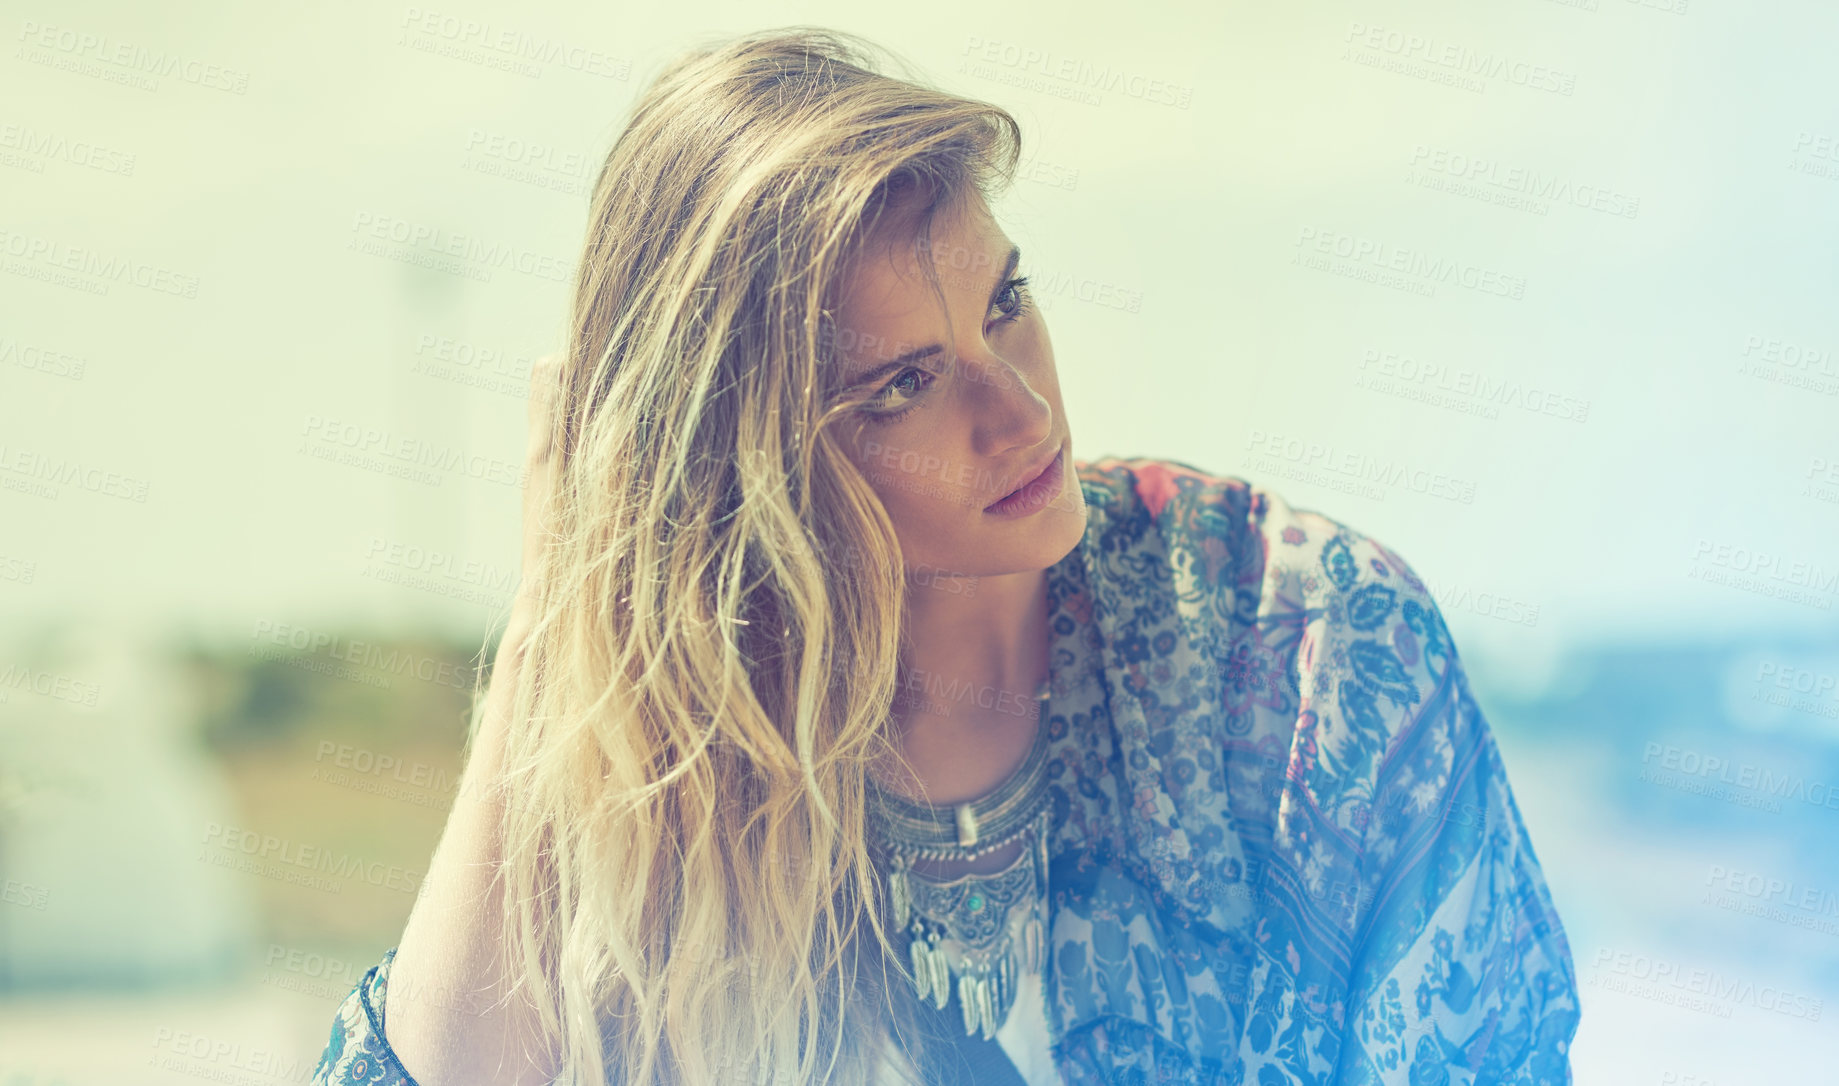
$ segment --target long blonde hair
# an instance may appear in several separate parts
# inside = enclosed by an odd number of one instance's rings
[[[892,1041],[918,1049],[894,986],[911,983],[903,953],[889,937],[866,819],[866,765],[893,750],[886,729],[904,646],[902,557],[891,521],[834,430],[856,401],[839,399],[837,297],[847,260],[901,194],[928,195],[916,244],[925,245],[935,216],[1010,184],[1020,151],[1019,125],[1002,109],[879,72],[872,44],[837,31],[795,26],[701,45],[671,61],[644,91],[596,178],[554,428],[553,529],[508,737],[504,845],[505,935],[513,974],[571,1082],[764,1083],[871,1082],[882,1057],[911,1074]]]

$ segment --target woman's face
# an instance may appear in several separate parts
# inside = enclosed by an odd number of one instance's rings
[[[846,271],[834,342],[849,394],[868,397],[839,428],[845,442],[893,520],[907,567],[936,576],[990,576],[1046,569],[1076,547],[1084,531],[1087,511],[1078,482],[1047,327],[1022,285],[1012,243],[994,222],[983,199],[973,195],[957,214],[942,210],[932,223],[930,251],[915,252],[917,196],[897,204]],[[944,296],[943,311],[919,261],[929,259]],[[989,508],[1022,487],[1023,498]]]

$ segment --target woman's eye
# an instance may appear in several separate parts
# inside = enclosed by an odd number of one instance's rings
[[[925,371],[910,367],[903,370],[878,393],[873,402],[879,409],[898,408],[903,404],[897,400],[891,401],[890,396],[903,396],[909,398],[917,395],[929,385],[932,376]]]
[[[1009,323],[1018,319],[1029,310],[1029,296],[1025,288],[1030,280],[1025,276],[1012,279],[1006,284],[1003,292],[999,294],[997,307],[1003,314],[999,319],[999,323]],[[1010,306],[1004,306],[1001,300],[1013,295],[1014,300]]]
[[[868,402],[877,421],[890,422],[904,416],[918,406],[911,402],[929,387],[935,376],[922,369],[910,367],[903,370],[873,395]],[[995,308],[1003,314],[996,319],[998,324],[1010,324],[1024,316],[1031,307],[1027,290],[1028,276],[1010,280],[998,297]]]

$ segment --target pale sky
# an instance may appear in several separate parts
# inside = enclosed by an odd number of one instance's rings
[[[1510,0],[1384,4],[797,3],[164,5],[4,0],[0,70],[0,649],[9,665],[68,629],[138,667],[149,644],[184,633],[250,646],[257,631],[484,634],[516,575],[527,361],[560,346],[590,179],[637,93],[666,57],[707,35],[805,22],[854,31],[893,47],[942,86],[1006,106],[1025,131],[1024,177],[997,210],[1049,323],[1078,459],[1146,455],[1248,479],[1379,539],[1425,576],[1490,697],[1583,681],[1559,650],[1585,641],[1741,642],[1729,688],[1758,689],[1758,666],[1818,677],[1839,665],[1772,644],[1839,634],[1839,10],[1830,0]],[[1633,754],[1536,746],[1516,734],[1507,758],[1554,877],[1576,888],[1577,958],[1654,932],[1692,944],[1686,961],[1714,962],[1738,952],[1669,882],[1622,870],[1623,848],[1697,877],[1709,835],[1686,828],[1644,843],[1607,818],[1598,778],[1633,789]],[[1589,990],[1598,1022],[1580,1035],[1578,1083],[1651,1081],[1655,1053],[1718,1082],[1812,1080],[1831,1044],[1789,1022],[1704,1024],[1663,1005],[1620,1004]],[[338,456],[363,434],[457,463],[404,479]],[[1733,806],[1719,858],[1802,823],[1754,823]],[[1757,975],[1795,977],[1821,955],[1774,951]],[[1833,722],[1800,712],[1810,763]],[[138,687],[97,664],[105,689]]]
[[[9,4],[0,74],[0,476],[0,604],[16,637],[45,619],[244,636],[251,623],[437,625],[473,636],[491,609],[458,596],[466,577],[515,575],[518,492],[497,480],[522,452],[521,367],[559,342],[589,179],[639,88],[666,55],[704,34],[807,21],[888,43],[946,87],[1006,105],[1023,124],[1030,169],[997,213],[1024,253],[1052,334],[1078,457],[1156,455],[1251,479],[1381,539],[1432,581],[1461,643],[1534,661],[1565,638],[1833,629],[1839,622],[1839,119],[1832,5],[1521,0],[1496,4],[1104,6],[811,4],[340,6],[300,9]],[[410,482],[316,456],[359,429],[427,444],[476,466]],[[459,273],[415,266],[387,238],[415,229],[447,245],[495,247],[512,261]],[[425,551],[452,556],[430,592],[380,578],[414,570]],[[520,61],[491,46],[505,41],[557,45],[548,60]],[[75,462],[87,483],[30,477]],[[121,279],[66,270],[128,261]],[[1755,576],[1754,591],[1697,576]]]

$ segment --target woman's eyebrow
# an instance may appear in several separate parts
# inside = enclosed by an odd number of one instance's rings
[[[893,359],[877,364],[870,369],[848,380],[845,387],[851,389],[871,382],[883,374],[899,369],[916,361],[942,353],[943,347],[937,343],[905,352]],[[1020,247],[1012,245],[1004,264],[991,290],[984,311],[993,305],[1016,268],[1020,257]]]

